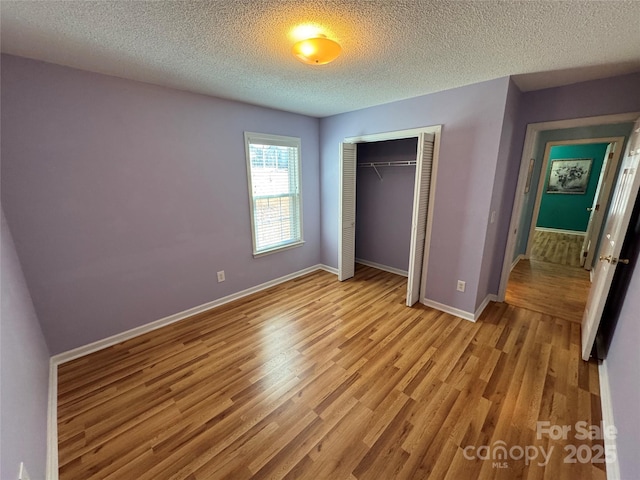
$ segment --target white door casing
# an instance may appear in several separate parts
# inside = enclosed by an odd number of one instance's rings
[[[407,305],[412,307],[420,298],[420,291],[427,224],[432,176],[432,170],[434,146],[434,135],[429,133],[420,133],[418,139],[418,144],[414,193],[414,202],[412,216],[412,224],[407,287]]]
[[[509,231],[505,248],[498,295],[498,301],[504,301],[511,269],[514,264],[513,260],[518,236],[519,227],[525,204],[525,190],[530,160],[533,156],[539,136],[544,130],[553,130],[577,127],[605,125],[621,123],[632,122],[637,119],[640,112],[629,112],[627,113],[570,119],[527,124],[526,130],[514,200],[509,227]]]
[[[547,172],[549,164],[551,161],[551,149],[556,146],[569,145],[581,145],[597,143],[609,143],[618,142],[622,144],[624,141],[624,137],[605,137],[603,138],[591,138],[570,140],[554,141],[548,142],[545,147],[541,172],[538,184],[532,219],[531,221],[529,234],[525,256],[525,258],[530,258],[533,247],[535,232],[545,186],[547,181]],[[620,153],[618,152],[613,163],[617,168]],[[605,205],[604,210],[607,210]]]
[[[436,176],[438,160],[441,125],[350,137],[344,139],[344,143],[340,144],[339,172],[340,176],[339,198],[338,277],[341,281],[353,277],[355,268],[355,234],[356,178],[357,156],[356,144],[362,142],[373,142],[418,137],[419,148],[426,138],[432,143],[430,185],[426,196],[428,205],[432,206],[435,194]],[[413,256],[417,261],[409,274],[413,279],[411,291],[414,299],[418,299],[418,295],[424,297],[424,291],[427,274],[431,226],[433,214],[433,208],[427,208],[425,212],[426,229],[417,229],[416,232],[422,230],[422,239],[413,242],[416,246],[420,245],[422,252],[419,256],[417,251]],[[416,172],[421,171],[424,154],[417,153],[417,159]],[[417,202],[414,196],[414,207]],[[413,293],[416,288],[418,293]]]
[[[585,361],[589,359],[598,328],[616,268],[619,262],[619,256],[624,238],[629,225],[631,215],[640,185],[640,175],[638,175],[638,167],[640,163],[640,118],[634,124],[634,129],[626,150],[605,224],[604,234],[598,254],[599,259],[594,268],[594,280],[590,291],[582,321],[582,357]]]
[[[357,145],[348,143],[340,143],[340,166],[339,211],[339,227],[340,229],[338,241],[338,280],[343,281],[353,277],[355,272],[355,232],[356,210],[356,177]]]

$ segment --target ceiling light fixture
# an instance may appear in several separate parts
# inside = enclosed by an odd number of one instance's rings
[[[316,34],[314,38],[309,38],[296,42],[293,46],[292,52],[301,62],[313,65],[321,65],[326,64],[336,59],[341,54],[341,46],[336,42],[328,38],[322,34]]]

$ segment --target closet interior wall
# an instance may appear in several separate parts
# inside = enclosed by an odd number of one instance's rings
[[[364,143],[358,144],[357,154],[356,193],[356,261],[377,265],[406,273],[408,269],[415,176],[416,171],[417,137],[404,139]],[[377,162],[414,162],[413,166],[382,166],[375,169],[363,165]]]

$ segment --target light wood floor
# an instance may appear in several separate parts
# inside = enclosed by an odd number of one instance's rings
[[[505,301],[509,304],[580,323],[582,318],[591,285],[589,277],[589,272],[580,267],[575,267],[532,260],[520,260],[511,273],[507,287]]]
[[[68,480],[108,478],[121,480],[285,478],[322,479],[605,479],[604,464],[564,463],[566,444],[591,446],[590,440],[536,438],[537,420],[573,427],[578,420],[597,425],[601,418],[597,365],[580,361],[580,328],[576,323],[505,304],[491,304],[477,324],[423,307],[405,308],[406,278],[358,265],[356,278],[342,283],[326,272],[317,272],[65,364],[59,367],[58,423],[60,479]],[[508,448],[532,446],[554,449],[547,467],[509,458],[507,468],[495,468],[491,460],[465,459],[465,447],[495,446],[502,440]]]
[[[530,258],[534,260],[575,267],[580,267],[580,259],[581,251],[585,236],[542,231],[535,230]]]

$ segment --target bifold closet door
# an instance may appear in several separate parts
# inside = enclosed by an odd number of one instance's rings
[[[356,156],[357,148],[356,144],[340,143],[340,171],[342,174],[340,181],[339,200],[339,226],[340,230],[338,248],[338,277],[341,282],[353,277],[355,272],[355,238],[356,204]]]
[[[418,302],[420,294],[420,285],[422,274],[422,268],[425,250],[425,243],[431,184],[434,144],[434,135],[429,133],[420,133],[418,141],[417,162],[415,179],[414,198],[408,276],[407,293],[407,305],[411,306]]]

